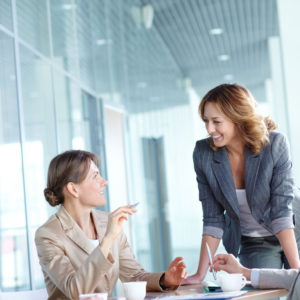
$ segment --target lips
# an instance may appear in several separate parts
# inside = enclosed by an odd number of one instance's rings
[[[220,140],[221,139],[221,135],[213,135],[215,136],[211,136],[214,142],[215,140],[216,142]]]

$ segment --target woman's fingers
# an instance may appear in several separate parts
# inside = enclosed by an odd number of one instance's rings
[[[181,273],[181,278],[185,279],[186,277],[185,273],[186,274],[187,273],[185,268],[182,268]]]
[[[183,257],[177,257],[170,263],[169,267],[175,266],[178,265],[179,262],[183,260]]]
[[[213,264],[214,263],[218,261],[226,261],[228,258],[228,254],[219,254],[215,256],[213,260]]]
[[[128,205],[129,206],[123,206],[118,208],[109,214],[112,216],[114,216],[120,213],[121,212],[127,213],[131,215],[137,211],[136,209],[132,208]]]

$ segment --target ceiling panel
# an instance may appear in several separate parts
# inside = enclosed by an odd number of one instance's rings
[[[224,76],[229,74],[233,75],[233,80],[241,81],[245,84],[257,84],[263,82],[269,75],[268,46],[268,38],[278,34],[276,1],[269,0],[169,0],[157,1],[149,1],[154,8],[155,14],[153,24],[166,44],[183,75],[190,77],[195,88],[207,85],[213,85],[225,81]],[[209,32],[215,28],[222,28],[223,34],[213,35]],[[221,55],[228,55],[230,59],[222,61],[217,59]]]

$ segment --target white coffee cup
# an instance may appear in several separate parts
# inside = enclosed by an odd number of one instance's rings
[[[107,300],[107,298],[108,294],[106,293],[92,293],[88,294],[81,294],[79,297],[80,300],[84,299],[88,300],[86,299],[93,300]]]
[[[242,274],[238,273],[231,274],[225,273],[221,274],[219,274],[218,277],[221,287],[222,291],[225,292],[239,291],[240,290],[246,285],[246,279]]]
[[[123,283],[124,294],[127,300],[142,300],[145,298],[146,294],[146,286],[147,282],[145,281],[137,281],[135,282],[129,282]]]

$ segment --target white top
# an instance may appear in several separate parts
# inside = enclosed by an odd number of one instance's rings
[[[272,236],[273,234],[266,229],[255,220],[252,215],[247,201],[247,198],[245,189],[236,189],[236,192],[239,206],[240,214],[240,220],[241,232],[243,236],[254,237],[259,237]]]
[[[95,249],[98,245],[99,247],[99,240],[98,239],[94,240],[95,239],[89,239],[89,240],[94,247]]]

